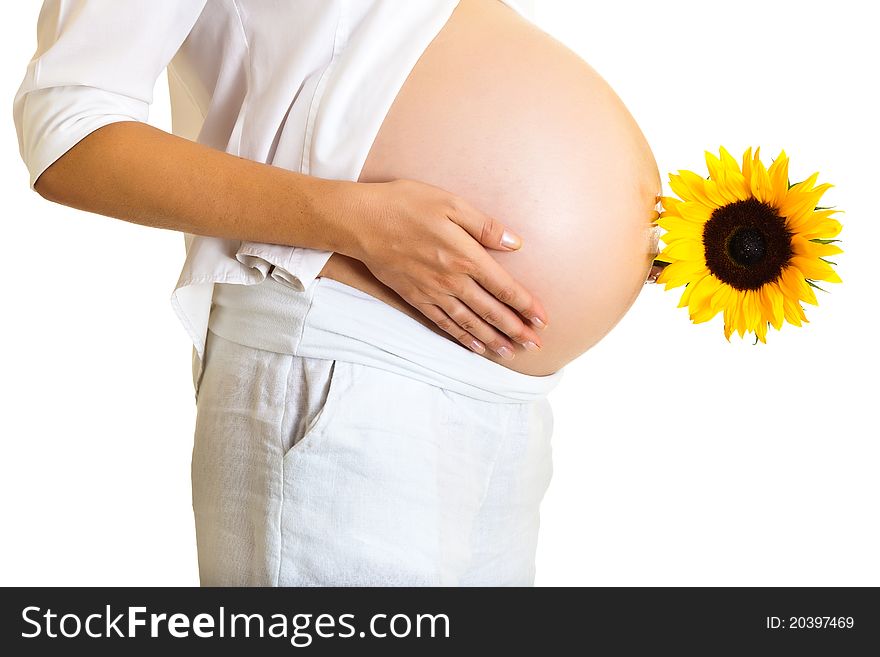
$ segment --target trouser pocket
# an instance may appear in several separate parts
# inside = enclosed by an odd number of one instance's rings
[[[282,458],[290,458],[296,451],[315,449],[338,411],[344,396],[344,391],[350,380],[351,363],[344,361],[295,356],[291,356],[291,367],[288,379],[288,390],[295,393],[287,395],[281,429],[281,450]]]

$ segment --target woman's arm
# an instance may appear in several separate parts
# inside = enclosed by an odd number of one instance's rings
[[[228,239],[325,249],[351,256],[360,225],[360,215],[345,211],[353,182],[321,179],[229,154],[172,134],[142,122],[118,121],[94,130],[51,165],[37,179],[33,188],[44,198],[71,207],[148,226]]]
[[[536,316],[548,322],[543,306],[502,268],[483,248],[504,249],[505,225],[443,189],[407,179],[380,184],[321,179],[232,155],[177,136],[138,121],[118,121],[96,129],[63,154],[36,179],[33,188],[46,199],[75,208],[149,226],[223,238],[331,250],[363,261],[380,280],[463,344],[471,348],[474,337],[496,352],[502,345],[513,351],[505,335],[522,344],[529,341],[541,346],[541,341],[529,320]]]

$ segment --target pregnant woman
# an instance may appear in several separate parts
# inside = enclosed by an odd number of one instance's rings
[[[193,341],[193,379],[198,409],[192,462],[193,500],[202,585],[532,585],[541,500],[550,481],[552,416],[546,394],[560,382],[564,366],[606,335],[631,306],[649,275],[658,248],[652,222],[661,185],[646,139],[618,97],[589,65],[530,21],[526,9],[512,0],[208,0],[45,0],[38,23],[38,46],[14,101],[15,121],[32,188],[51,201],[133,222],[185,232],[187,256],[171,302]],[[167,66],[174,135],[146,124],[154,82]]]

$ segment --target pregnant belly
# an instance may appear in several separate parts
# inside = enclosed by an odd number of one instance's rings
[[[647,277],[658,245],[651,223],[661,186],[658,170],[646,140],[626,108],[606,82],[580,57],[497,0],[463,0],[414,67],[385,118],[360,175],[359,182],[381,182],[405,177],[436,185],[462,197],[486,213],[497,217],[523,237],[524,247],[516,252],[487,251],[519,282],[542,301],[551,325],[539,332],[544,348],[530,353],[514,342],[516,358],[508,361],[488,350],[483,356],[513,370],[538,376],[553,373],[600,341],[632,306]],[[374,295],[466,349],[370,273],[360,261],[335,253],[320,273]]]

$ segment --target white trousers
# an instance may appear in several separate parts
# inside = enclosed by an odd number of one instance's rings
[[[546,395],[561,379],[563,369],[546,378],[524,375],[494,363],[438,335],[404,313],[359,290],[329,278],[319,278],[303,292],[268,277],[258,285],[216,284],[203,372],[197,386],[197,416],[192,464],[193,498],[201,584],[205,586],[528,586],[534,582],[540,504],[552,476],[551,443],[553,416]]]

